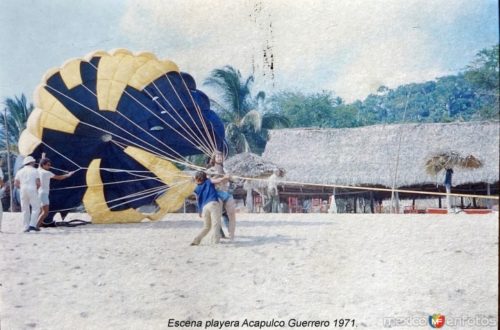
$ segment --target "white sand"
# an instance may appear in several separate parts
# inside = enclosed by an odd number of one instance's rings
[[[168,329],[168,319],[203,321],[203,328],[187,327],[183,329],[203,329],[208,320],[240,321],[238,329],[253,329],[241,325],[244,320],[283,320],[286,324],[292,318],[303,320],[328,320],[332,330],[335,319],[344,318],[356,319],[357,328],[374,329],[384,328],[384,317],[410,318],[417,323],[434,313],[444,314],[447,319],[458,317],[479,317],[497,323],[498,275],[498,214],[470,216],[466,215],[413,215],[309,214],[291,215],[239,214],[236,242],[212,246],[206,238],[198,248],[188,245],[201,228],[201,222],[195,214],[174,214],[160,222],[128,225],[90,225],[73,228],[50,228],[38,233],[21,233],[21,215],[5,213],[1,241],[1,329]],[[429,324],[424,325],[404,328],[429,329]]]

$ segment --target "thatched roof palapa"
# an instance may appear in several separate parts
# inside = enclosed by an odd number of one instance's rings
[[[275,170],[279,170],[283,171],[284,170],[274,163],[268,160],[262,158],[262,157],[252,153],[241,153],[229,158],[224,162],[224,167],[227,172],[235,175],[254,178],[266,178],[270,176]]]
[[[284,167],[287,171],[286,180],[308,183],[339,184],[344,185],[382,185],[391,188],[395,176],[396,164],[398,164],[396,187],[442,183],[444,175],[442,171],[438,176],[427,174],[425,166],[427,160],[434,155],[454,151],[464,155],[472,155],[484,165],[474,170],[459,168],[454,169],[453,185],[473,183],[494,183],[499,181],[499,122],[465,122],[463,123],[445,123],[381,125],[341,129],[283,129],[270,131],[270,138],[264,151],[263,158]],[[401,142],[398,161],[398,146],[401,138]]]
[[[481,161],[472,155],[463,156],[456,152],[450,151],[451,152],[437,154],[428,159],[425,164],[427,173],[433,175],[437,175],[441,171],[451,168],[455,168],[459,167],[464,168],[475,169],[479,168],[483,165]]]

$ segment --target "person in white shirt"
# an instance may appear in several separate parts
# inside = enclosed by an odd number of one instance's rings
[[[37,228],[39,228],[43,221],[47,216],[49,212],[49,208],[50,200],[49,202],[50,182],[51,179],[62,180],[70,177],[73,173],[73,171],[63,175],[56,175],[50,171],[51,166],[51,162],[49,158],[44,158],[40,161],[38,171],[41,185],[39,191],[39,196],[41,203],[41,211],[40,215],[38,219]]]
[[[25,229],[24,231],[28,232],[32,230],[39,231],[37,227],[38,217],[40,210],[40,202],[37,191],[40,186],[40,181],[37,169],[34,167],[35,163],[35,159],[31,156],[27,156],[23,161],[23,166],[16,174],[14,183],[16,187],[20,189],[21,205],[21,212],[22,210]]]

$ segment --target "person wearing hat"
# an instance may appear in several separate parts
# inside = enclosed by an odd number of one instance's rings
[[[38,218],[40,211],[40,201],[38,193],[38,189],[40,185],[39,173],[35,167],[35,159],[31,156],[27,156],[23,161],[23,166],[17,173],[15,177],[15,186],[20,189],[21,205],[21,212],[22,210],[25,229],[24,231],[28,232],[32,230],[37,231],[41,230],[37,226]]]

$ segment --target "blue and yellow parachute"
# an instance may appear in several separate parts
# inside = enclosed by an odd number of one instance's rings
[[[70,60],[60,68],[48,72],[35,92],[35,109],[30,116],[19,142],[19,148],[22,155],[31,155],[38,159],[43,153],[52,160],[53,166],[63,171],[77,171],[70,179],[51,182],[50,205],[51,216],[56,212],[66,212],[82,204],[91,216],[93,223],[138,222],[146,218],[156,221],[165,214],[180,209],[185,198],[192,193],[194,186],[191,178],[178,169],[175,163],[190,155],[211,153],[216,150],[225,150],[224,127],[217,115],[211,110],[208,97],[196,87],[195,81],[190,75],[180,72],[175,63],[167,60],[160,60],[150,53],[133,54],[126,50],[120,49],[109,53],[100,51],[92,53],[84,59]],[[139,210],[146,205],[157,207],[154,212],[144,213]]]

